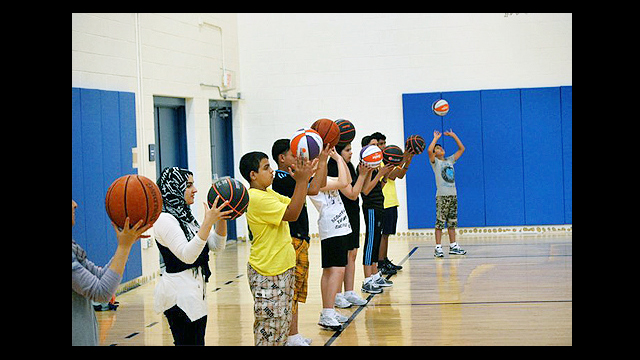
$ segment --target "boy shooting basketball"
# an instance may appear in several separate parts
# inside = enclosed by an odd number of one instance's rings
[[[271,189],[274,173],[270,166],[268,156],[261,152],[251,152],[242,156],[239,167],[242,176],[250,183],[248,208],[246,213],[248,225],[253,236],[247,270],[248,281],[254,298],[254,345],[284,345],[288,337],[292,315],[292,301],[294,294],[296,255],[290,234],[289,221],[297,221],[305,201],[309,180],[319,160],[310,162],[301,157],[290,168],[296,171],[291,174],[296,183],[293,194],[291,198],[279,194]]]
[[[427,150],[432,168],[434,172],[437,187],[436,198],[436,213],[435,232],[436,244],[434,252],[434,257],[444,257],[441,245],[442,230],[446,222],[450,241],[449,254],[463,255],[467,253],[456,243],[455,236],[455,229],[457,226],[457,210],[458,204],[453,165],[464,152],[466,149],[456,134],[451,129],[443,134],[452,137],[456,142],[458,146],[457,152],[445,159],[445,150],[437,141],[442,136],[440,132],[434,130],[433,139]]]

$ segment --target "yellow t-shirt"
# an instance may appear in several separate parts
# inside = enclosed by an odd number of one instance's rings
[[[395,184],[395,180],[387,179],[386,184],[384,184],[382,190],[384,197],[384,209],[396,206],[399,206],[399,202],[397,196]]]
[[[249,188],[249,202],[246,214],[248,224],[253,236],[249,259],[249,264],[259,273],[264,276],[273,276],[281,274],[296,265],[296,256],[291,241],[288,221],[281,221],[291,199],[279,194],[270,188],[265,191],[253,188]]]

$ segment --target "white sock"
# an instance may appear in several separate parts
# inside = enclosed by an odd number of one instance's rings
[[[372,276],[365,278],[364,282],[365,284],[371,282],[372,280]]]
[[[351,291],[346,291],[342,294],[345,296],[350,295],[355,295],[355,293],[352,289]]]
[[[441,249],[442,247],[442,245],[440,244],[436,244],[435,248],[437,249]]]
[[[453,248],[457,246],[457,242],[450,243],[450,248]]]
[[[374,274],[371,277],[373,281],[378,280],[376,279],[380,278],[380,274],[379,272]]]
[[[323,308],[322,311],[322,315],[325,316],[332,316],[333,314],[334,309],[332,308]]]

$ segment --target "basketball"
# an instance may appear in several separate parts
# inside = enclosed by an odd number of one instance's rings
[[[120,229],[124,228],[125,220],[128,216],[130,219],[130,227],[133,227],[138,221],[143,220],[142,226],[149,224],[153,224],[158,218],[162,210],[162,196],[159,188],[153,181],[146,177],[139,175],[125,175],[115,180],[110,186],[107,191],[105,201],[106,210],[109,217]]]
[[[424,150],[426,147],[426,143],[424,139],[419,135],[412,135],[408,137],[405,143],[405,147],[406,151],[409,151],[415,154],[421,154]]]
[[[440,99],[435,101],[432,105],[432,109],[435,114],[439,116],[444,116],[448,113],[449,109],[449,105],[447,101],[443,99]]]
[[[341,132],[339,127],[333,120],[323,118],[316,121],[312,124],[311,129],[316,130],[320,135],[324,143],[329,143],[331,148],[337,145],[340,140]]]
[[[356,132],[353,124],[349,120],[343,119],[339,119],[334,122],[338,125],[340,132],[340,137],[337,145],[346,145],[352,142],[355,137]]]
[[[230,177],[223,177],[216,181],[209,190],[207,198],[209,207],[212,207],[216,197],[219,196],[220,198],[215,206],[219,206],[223,201],[229,201],[229,204],[222,209],[222,211],[234,210],[232,211],[230,220],[233,220],[244,214],[248,206],[249,200],[249,193],[243,184],[239,181]]]
[[[383,157],[382,152],[376,145],[368,145],[363,147],[360,153],[360,159],[366,164],[372,167],[377,167],[380,163]]]
[[[397,165],[401,163],[403,159],[403,152],[401,148],[395,145],[389,145],[384,148],[382,154],[384,164],[390,163],[394,165]]]
[[[319,155],[323,148],[323,140],[318,132],[312,129],[306,128],[302,128],[295,132],[290,141],[290,148],[293,155],[297,157],[301,156],[309,160],[313,160]]]

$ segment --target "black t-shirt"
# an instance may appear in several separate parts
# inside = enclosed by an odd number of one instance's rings
[[[272,186],[273,190],[280,194],[292,198],[295,189],[296,181],[288,174],[290,173],[280,170],[276,170]],[[310,240],[309,233],[309,223],[307,209],[305,200],[300,215],[296,221],[289,222],[290,231],[290,235],[299,239],[303,239],[308,242]]]
[[[377,183],[369,193],[369,195],[361,194],[363,200],[362,207],[365,209],[375,209],[384,210],[384,196],[382,190],[382,182],[378,181]],[[371,172],[371,180],[374,180],[378,173],[378,169]]]

